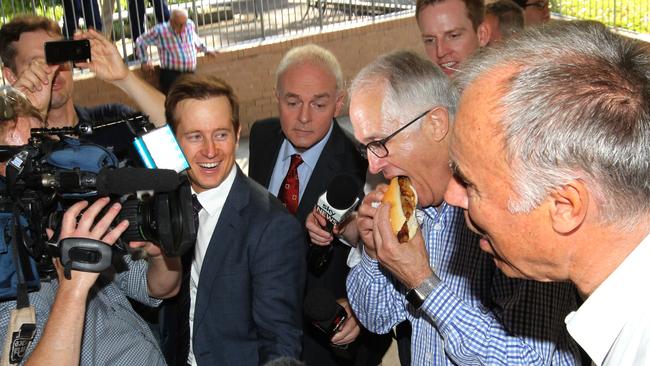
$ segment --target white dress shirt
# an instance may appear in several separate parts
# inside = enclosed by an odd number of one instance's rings
[[[290,166],[291,155],[295,154],[299,154],[304,162],[298,166],[299,188],[299,202],[301,200],[307,184],[325,146],[331,135],[333,127],[333,122],[326,135],[317,143],[308,149],[302,152],[298,152],[290,142],[285,138],[280,148],[274,167],[269,184],[268,191],[272,194],[277,197],[283,181],[286,176]]]
[[[190,286],[190,303],[189,320],[190,338],[188,360],[188,364],[197,365],[193,353],[192,344],[194,312],[202,264],[214,230],[218,221],[228,195],[232,187],[237,171],[237,166],[235,163],[230,172],[224,181],[217,187],[197,194],[197,198],[202,207],[198,214],[199,218],[199,225],[196,244],[194,248],[194,256],[191,267]]]
[[[626,258],[589,297],[578,310],[569,314],[565,320],[569,333],[588,354],[595,365],[650,365],[650,284],[650,234]]]

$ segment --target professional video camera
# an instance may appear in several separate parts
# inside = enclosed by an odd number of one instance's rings
[[[146,117],[139,115],[130,118],[101,125],[79,125],[75,127],[50,129],[46,128],[32,129],[29,144],[22,146],[0,146],[0,161],[7,161],[4,187],[0,187],[0,249],[10,247],[9,239],[16,241],[19,250],[26,250],[36,263],[40,278],[49,277],[54,271],[51,259],[52,255],[66,258],[68,269],[99,271],[111,264],[112,253],[115,249],[98,242],[94,244],[81,241],[71,246],[50,244],[44,228],[53,228],[57,236],[63,211],[72,204],[82,199],[91,200],[106,196],[122,203],[122,209],[116,222],[128,219],[129,227],[115,247],[125,249],[124,244],[131,241],[150,241],[160,246],[167,256],[181,256],[196,240],[190,185],[186,176],[173,170],[126,167],[119,167],[118,159],[109,149],[86,141],[88,136],[107,125],[126,124],[139,135],[147,132],[150,125]],[[3,120],[12,114],[2,113]]]

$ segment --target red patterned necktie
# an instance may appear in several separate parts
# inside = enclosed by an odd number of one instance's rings
[[[299,154],[292,154],[291,159],[290,166],[278,193],[278,197],[292,215],[296,213],[298,207],[299,197],[299,179],[297,169],[298,167],[303,161]]]

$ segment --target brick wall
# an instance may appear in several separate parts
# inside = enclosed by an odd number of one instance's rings
[[[273,91],[275,80],[274,71],[283,54],[292,47],[308,43],[315,43],[332,51],[337,56],[342,66],[347,82],[364,66],[383,53],[398,49],[412,49],[424,55],[415,19],[411,16],[348,29],[340,30],[278,41],[266,41],[261,44],[233,50],[228,49],[212,58],[203,57],[199,60],[198,73],[209,73],[218,75],[232,85],[240,99],[241,109],[242,133],[247,136],[250,124],[259,119],[277,115],[277,109]],[[111,102],[134,105],[132,101],[117,88],[94,78],[75,81],[75,101],[82,105],[92,105]],[[153,85],[157,84],[157,76],[146,77]],[[348,114],[346,109],[342,114]]]

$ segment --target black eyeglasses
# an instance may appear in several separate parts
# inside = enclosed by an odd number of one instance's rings
[[[406,124],[398,129],[388,136],[384,138],[379,140],[373,141],[367,144],[360,144],[358,147],[359,152],[363,158],[367,159],[368,156],[367,151],[370,150],[376,157],[381,158],[386,157],[389,153],[389,152],[386,146],[386,143],[400,132],[423,117],[433,109],[433,108],[422,113]]]
[[[543,10],[549,6],[549,1],[547,0],[545,1],[539,1],[531,3],[528,3],[523,6],[524,8],[532,6],[533,7],[539,10]]]

